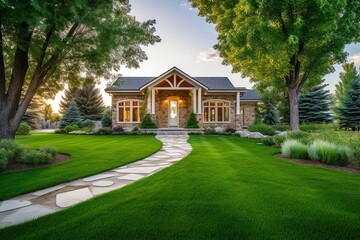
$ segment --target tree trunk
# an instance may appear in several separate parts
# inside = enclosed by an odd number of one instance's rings
[[[290,111],[290,130],[293,131],[298,131],[299,129],[299,120],[298,101],[298,90],[295,88],[288,88],[289,105]]]
[[[16,131],[20,122],[16,123],[11,116],[14,114],[10,111],[15,111],[7,107],[4,108],[0,110],[0,140],[3,139],[14,139]]]

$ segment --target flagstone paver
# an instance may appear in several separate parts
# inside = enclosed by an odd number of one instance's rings
[[[23,222],[48,214],[55,212],[92,198],[93,196],[106,193],[123,187],[136,181],[156,173],[162,169],[166,168],[179,161],[191,152],[191,144],[187,143],[188,135],[157,135],[156,138],[163,142],[163,147],[157,152],[150,156],[139,161],[135,162],[98,174],[81,179],[44,189],[31,193],[26,194],[0,202],[0,228]]]

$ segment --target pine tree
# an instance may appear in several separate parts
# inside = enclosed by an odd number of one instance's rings
[[[323,84],[313,87],[309,93],[300,95],[299,100],[299,111],[300,123],[321,123],[325,122],[328,123],[333,121],[333,117],[331,115],[331,110],[330,112],[331,104],[331,99],[330,101],[331,96],[329,91],[324,89],[328,84]]]
[[[146,114],[140,126],[142,128],[157,128],[156,124],[152,121],[150,114]]]
[[[91,86],[84,86],[81,88],[74,88],[66,89],[60,103],[60,113],[64,113],[66,108],[68,107],[70,102],[72,98],[75,98],[76,103],[79,108],[80,112],[84,117],[92,115],[98,115],[102,113],[104,109],[104,103],[99,89],[93,85]]]
[[[191,112],[191,113],[188,120],[186,124],[186,128],[199,128],[198,121],[196,118],[196,114],[195,116],[194,112]]]
[[[340,120],[340,126],[343,128],[350,128],[353,130],[359,130],[360,128],[360,80],[354,80],[349,83],[349,88],[346,93],[346,97],[343,103],[343,107],[339,109],[339,115],[338,119]]]
[[[278,117],[276,109],[272,103],[268,102],[265,107],[265,112],[264,116],[263,123],[270,125],[276,125],[279,121],[278,122]]]
[[[75,99],[73,99],[70,103],[69,107],[67,108],[63,117],[61,120],[60,128],[62,129],[63,128],[68,125],[75,124],[79,124],[81,121],[81,115],[78,107],[75,101]]]

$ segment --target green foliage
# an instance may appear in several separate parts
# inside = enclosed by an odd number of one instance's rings
[[[327,124],[323,123],[321,124],[301,124],[300,126],[300,130],[303,131],[307,132],[322,131],[334,131],[339,130],[339,126],[335,123],[329,123]]]
[[[93,129],[95,126],[95,122],[89,119],[84,120],[82,123],[81,121],[80,127],[82,128],[86,128]]]
[[[1,140],[0,143],[0,149],[5,149],[7,152],[9,159],[10,160],[15,160],[20,158],[23,154],[25,150],[25,149],[23,146],[16,142],[12,140]]]
[[[92,85],[88,86],[84,86],[80,88],[75,88],[65,89],[65,93],[62,98],[59,105],[60,107],[60,112],[63,114],[70,104],[71,100],[74,98],[76,103],[79,108],[81,115],[85,117],[86,116],[90,115],[90,116],[102,114],[104,110],[104,104],[102,96],[99,89],[94,86],[96,85]]]
[[[153,122],[150,116],[150,114],[146,114],[141,124],[140,123],[140,128],[148,129],[151,128],[157,128],[156,124]]]
[[[263,122],[264,123],[268,125],[276,125],[279,121],[278,122],[278,117],[276,109],[274,105],[269,102],[265,105],[265,112]]]
[[[78,107],[75,101],[75,99],[73,99],[70,104],[61,120],[60,128],[64,128],[68,125],[76,125],[80,123],[81,121],[81,115]]]
[[[205,0],[191,0],[192,6],[199,9],[199,15],[205,17],[208,22],[215,24],[218,35],[218,42],[214,48],[220,51],[220,56],[224,59],[223,63],[232,66],[233,72],[241,72],[243,77],[250,77],[253,82],[276,87],[283,91],[287,90],[289,98],[293,104],[290,105],[291,130],[298,130],[298,119],[297,102],[298,94],[304,85],[315,85],[320,83],[323,76],[333,71],[332,64],[346,62],[346,54],[343,49],[346,45],[358,40],[360,36],[360,19],[358,1],[346,0],[340,2],[336,0],[325,1],[305,1],[301,0],[287,1],[278,0],[268,1],[241,1],[225,0],[221,1]]]
[[[333,119],[330,112],[331,106],[330,94],[329,90],[324,89],[328,84],[323,84],[315,87],[311,89],[310,93],[300,95],[299,100],[299,113],[300,123],[328,123],[333,121]]]
[[[287,139],[297,140],[302,143],[305,144],[309,144],[311,141],[311,137],[310,139],[311,134],[307,132],[301,131],[291,131],[293,132],[289,132],[287,136]]]
[[[186,124],[186,128],[199,128],[198,121],[194,112],[191,112]]]
[[[343,128],[349,128],[353,130],[360,130],[360,80],[354,80],[350,82],[349,88],[346,93],[346,97],[343,103],[343,107],[339,109],[339,116],[338,118],[340,122],[340,126]]]
[[[309,158],[307,150],[308,150],[308,147],[304,144],[303,144],[296,140],[286,140],[281,146],[281,150],[283,155],[290,158],[304,159],[308,159]]]
[[[3,148],[0,148],[0,171],[6,169],[7,166],[9,161],[9,155],[7,151]]]
[[[265,135],[267,135],[271,136],[275,134],[275,131],[271,126],[261,123],[257,124],[253,124],[248,127],[248,130],[251,132],[259,132]]]
[[[72,125],[68,125],[63,129],[65,133],[68,133],[79,130],[80,129],[78,125],[74,124]]]
[[[208,126],[204,128],[204,134],[207,135],[217,135],[217,133],[214,126]]]
[[[288,137],[277,135],[273,136],[272,135],[272,139],[274,143],[277,147],[280,147],[282,144],[287,138]]]
[[[51,155],[47,153],[30,149],[27,149],[25,153],[21,158],[16,161],[20,163],[31,164],[39,164],[50,163],[52,159]]]
[[[32,99],[22,119],[22,122],[24,122],[28,124],[31,128],[32,129],[38,129],[41,127],[39,123],[41,118],[42,118],[42,113],[44,110],[43,106],[45,105],[45,99],[37,94],[32,98]]]
[[[103,116],[101,120],[102,126],[102,127],[106,127],[111,128],[112,124],[112,118],[111,114],[109,114],[105,113],[104,115],[103,113]]]
[[[101,135],[110,135],[114,132],[113,131],[110,127],[102,127],[104,128],[99,128],[96,132],[96,134]]]
[[[275,144],[273,140],[273,137],[264,137],[266,138],[262,138],[261,141],[264,145],[271,146],[273,146]]]
[[[342,66],[344,71],[340,73],[340,81],[335,87],[335,99],[336,105],[334,109],[334,111],[337,115],[338,117],[339,113],[339,109],[343,108],[344,107],[344,103],[346,96],[347,91],[349,90],[350,82],[354,80],[360,80],[360,74],[356,69],[354,62],[350,62],[352,63],[346,63]]]
[[[350,149],[348,147],[340,146],[328,142],[322,141],[314,141],[310,146],[308,150],[308,153],[312,161],[319,161],[326,164],[344,166],[348,164],[349,160],[349,156],[352,154]]]
[[[280,131],[287,131],[291,128],[290,127],[289,125],[274,125],[271,127],[275,130]]]
[[[50,158],[54,158],[58,153],[56,148],[52,146],[44,146],[40,148],[40,151],[44,153],[48,154],[52,157]]]
[[[21,123],[20,124],[16,132],[17,135],[28,135],[30,133],[31,129],[31,128],[27,123],[23,122]]]

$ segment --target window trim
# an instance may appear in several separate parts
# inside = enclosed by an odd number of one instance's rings
[[[231,112],[231,101],[226,100],[222,99],[210,99],[206,100],[203,100],[202,103],[202,107],[203,113],[202,111],[203,118],[203,122],[206,123],[229,123],[231,122],[230,118]],[[228,105],[229,110],[228,121],[218,121],[218,101],[226,102],[230,105]],[[215,101],[215,121],[208,121],[209,118],[210,120],[210,110],[209,110],[208,115],[208,119],[205,119],[205,108],[208,107],[206,108],[210,109],[210,105],[208,106],[205,106],[205,102]],[[220,108],[224,109],[224,106]],[[224,118],[225,115],[222,117]],[[224,113],[225,114],[225,110]]]
[[[121,100],[117,101],[116,108],[116,123],[141,123],[141,115],[140,110],[141,112],[141,107],[144,101],[143,100],[135,99],[123,99],[125,100]],[[119,121],[119,104],[123,102],[130,102],[130,119],[131,121]],[[139,121],[132,121],[133,118],[133,108],[134,110],[133,102],[138,102],[138,106],[137,107],[139,110]],[[126,106],[122,107],[125,108],[125,107]]]

